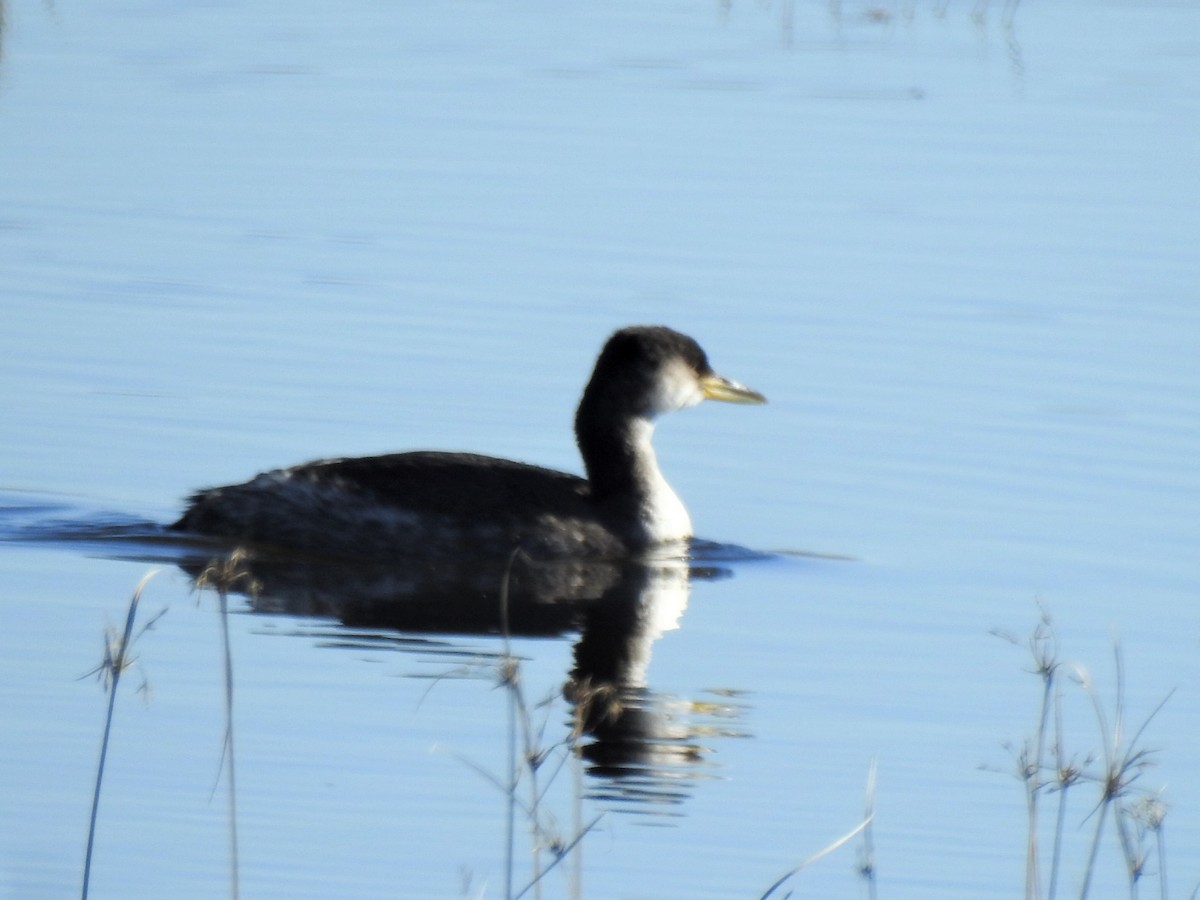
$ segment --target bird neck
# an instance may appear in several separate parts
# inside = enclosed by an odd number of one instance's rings
[[[685,508],[662,474],[651,442],[654,426],[652,419],[637,415],[595,417],[580,414],[576,423],[577,442],[584,462],[592,495],[597,502],[634,519],[642,540],[649,544],[686,539],[691,536],[691,523]]]
[[[613,421],[593,421],[589,423],[577,423],[577,440],[593,496],[601,501],[617,497],[646,497],[662,477],[652,445],[653,423],[647,418],[632,416]]]

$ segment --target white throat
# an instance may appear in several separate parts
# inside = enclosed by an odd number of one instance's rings
[[[692,525],[688,513],[681,500],[661,474],[651,442],[654,426],[653,422],[647,419],[636,419],[631,428],[629,436],[635,456],[638,482],[642,492],[641,506],[639,516],[650,542],[659,543],[684,540],[692,536]]]

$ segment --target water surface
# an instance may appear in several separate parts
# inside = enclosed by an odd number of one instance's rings
[[[88,674],[160,545],[54,539],[60,531],[169,522],[188,491],[312,457],[428,447],[478,450],[578,471],[569,425],[575,401],[605,334],[626,322],[663,322],[698,337],[719,370],[764,391],[763,409],[701,407],[661,424],[658,455],[703,537],[777,554],[710,561],[730,578],[691,578],[650,645],[644,680],[662,750],[654,778],[620,778],[567,760],[545,798],[564,835],[601,818],[545,885],[547,895],[653,897],[758,896],[780,875],[857,824],[870,765],[878,764],[874,836],[880,897],[1013,897],[1022,889],[1025,817],[1009,749],[1032,731],[1040,688],[1023,653],[988,632],[1030,632],[1043,605],[1054,615],[1064,658],[1088,665],[1106,702],[1115,698],[1112,645],[1121,641],[1129,721],[1139,723],[1174,688],[1143,738],[1159,762],[1139,784],[1165,790],[1172,890],[1187,893],[1200,879],[1198,652],[1200,452],[1197,157],[1200,152],[1200,23],[1191,7],[1163,3],[1020,4],[1007,30],[997,3],[977,22],[966,4],[884,7],[814,3],[485,3],[263,7],[7,4],[0,71],[0,422],[0,536],[41,538],[0,543],[0,781],[0,894],[25,898],[77,892],[105,699]],[[510,731],[497,636],[372,627],[251,604],[230,599],[242,896],[504,896],[508,801],[483,774],[506,771]],[[168,610],[142,637],[118,703],[91,883],[93,897],[228,892],[221,636],[216,601],[171,564],[147,586],[142,615]],[[563,689],[576,662],[579,623],[511,639],[526,694],[550,744],[572,725]],[[852,844],[802,873],[798,896],[855,896],[864,892]],[[1080,794],[1069,812],[1066,885],[1078,884],[1092,800]],[[1085,696],[1067,689],[1071,748],[1101,749]],[[1093,896],[1128,896],[1115,837],[1104,842]],[[514,882],[529,874],[529,835],[517,829]]]

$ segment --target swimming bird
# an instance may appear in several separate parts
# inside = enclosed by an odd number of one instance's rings
[[[587,478],[500,458],[457,452],[416,451],[370,457],[327,459],[263,473],[244,483],[203,490],[191,496],[186,512],[171,528],[180,531],[331,556],[375,559],[501,557],[519,548],[534,557],[620,559],[641,556],[656,547],[690,539],[693,529],[686,509],[660,471],[651,441],[655,420],[661,414],[693,406],[706,399],[738,403],[764,403],[764,395],[715,373],[696,340],[664,326],[632,326],[615,331],[602,348],[575,415],[575,434]]]

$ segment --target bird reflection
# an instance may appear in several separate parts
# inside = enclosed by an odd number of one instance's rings
[[[331,618],[353,629],[382,629],[422,635],[496,635],[542,637],[575,634],[574,663],[563,689],[578,740],[575,745],[594,779],[589,795],[638,811],[659,811],[684,801],[694,780],[708,770],[707,750],[702,741],[720,734],[740,734],[733,725],[740,710],[731,698],[698,702],[660,693],[649,686],[647,674],[653,645],[664,632],[677,628],[688,602],[692,579],[720,577],[727,570],[698,564],[681,544],[677,555],[646,561],[535,560],[519,553],[507,560],[462,561],[451,567],[440,561],[405,560],[403,565],[365,564],[254,556],[239,550],[235,570],[224,561],[219,571],[236,571],[228,590],[246,595],[254,612]],[[211,559],[183,565],[194,578],[214,571]]]
[[[598,795],[628,801],[677,802],[683,798],[681,774],[688,774],[704,763],[704,754],[688,714],[689,703],[656,692],[646,684],[652,645],[665,631],[677,628],[689,596],[689,569],[683,564],[671,566],[630,565],[623,569],[623,578],[602,600],[583,611],[579,638],[574,647],[574,666],[563,693],[573,704],[577,722],[591,740],[580,747],[591,773],[611,780]]]
[[[241,548],[180,536],[146,520],[109,514],[84,514],[58,503],[5,504],[0,539],[89,547],[114,558],[177,563],[202,586],[246,597],[253,612],[338,621],[331,645],[386,647],[423,655],[501,659],[505,654],[454,645],[455,636],[574,637],[573,664],[561,691],[570,706],[572,744],[594,777],[589,794],[644,811],[661,812],[686,798],[695,780],[711,772],[709,745],[714,739],[743,735],[739,699],[732,691],[689,698],[654,690],[647,675],[653,645],[665,632],[679,627],[694,582],[728,576],[727,564],[765,557],[743,548],[691,540],[649,560],[536,559],[520,553],[509,559],[406,559],[394,562],[341,562]]]

